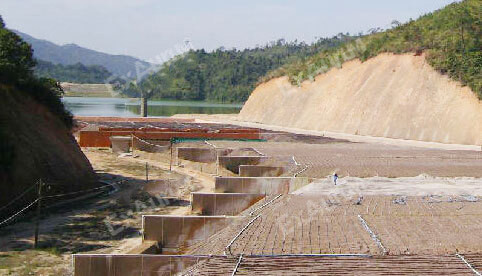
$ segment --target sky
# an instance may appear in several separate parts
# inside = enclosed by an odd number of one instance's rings
[[[150,61],[177,51],[188,41],[191,48],[212,50],[220,47],[241,49],[260,45],[282,38],[289,41],[295,40],[311,42],[318,37],[330,37],[341,32],[353,34],[366,31],[374,27],[388,28],[393,20],[404,22],[440,8],[455,1],[453,0],[272,0],[78,0],[0,0],[0,13],[9,28],[18,30],[40,39],[45,39],[58,44],[74,43],[83,47],[112,54],[126,54]]]

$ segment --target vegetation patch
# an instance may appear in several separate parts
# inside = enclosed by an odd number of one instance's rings
[[[312,79],[318,74],[323,73],[334,67],[340,67],[343,62],[352,59],[357,58],[364,61],[381,53],[388,52],[398,54],[412,52],[417,54],[426,53],[426,58],[430,65],[440,72],[448,75],[453,79],[467,85],[482,99],[482,82],[481,77],[482,57],[480,40],[481,36],[481,6],[479,0],[465,0],[461,2],[450,4],[444,8],[422,16],[416,20],[411,20],[407,23],[402,25],[395,21],[393,22],[394,28],[383,32],[374,31],[371,35],[364,36],[356,40],[347,42],[337,47],[325,50],[304,60],[300,58],[269,73],[266,79],[283,76],[289,76],[292,83],[300,85],[302,81]]]
[[[269,71],[296,60],[303,60],[310,56],[315,54],[322,50],[332,48],[340,45],[355,38],[351,36],[341,34],[332,38],[320,39],[311,45],[295,42],[287,42],[282,39],[265,46],[252,49],[238,50],[234,49],[228,50],[221,48],[211,52],[203,50],[192,50],[171,60],[163,65],[159,71],[147,77],[138,84],[130,83],[124,86],[123,93],[130,97],[138,97],[143,93],[147,96],[154,99],[201,100],[216,102],[245,102],[260,79]]]
[[[88,83],[105,83],[109,78],[112,74],[104,67],[99,65],[92,65],[88,66],[78,63],[71,65],[54,64],[50,62],[41,60],[37,60],[37,64],[35,68],[35,74],[40,77],[49,78],[55,79],[61,82]]]

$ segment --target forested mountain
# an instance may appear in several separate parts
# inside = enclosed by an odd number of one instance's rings
[[[89,66],[92,65],[99,65],[104,67],[113,74],[120,76],[127,76],[129,73],[134,79],[136,75],[136,64],[147,67],[149,63],[130,56],[122,55],[112,55],[84,48],[74,44],[67,44],[61,46],[45,40],[37,39],[27,34],[14,30],[13,31],[17,34],[26,42],[30,44],[34,51],[34,58],[41,60],[50,62],[54,64],[71,65],[79,63]]]
[[[354,37],[341,34],[338,36],[327,39],[321,39],[310,45],[304,43],[292,42],[288,43],[283,40],[279,40],[263,47],[259,47],[252,49],[238,50],[234,49],[228,50],[221,48],[211,52],[203,50],[192,50],[165,63],[158,72],[146,78],[137,86],[131,84],[128,88],[124,89],[124,93],[130,96],[139,96],[142,91],[148,94],[150,98],[158,99],[203,100],[221,102],[241,102],[245,101],[258,82],[267,72],[293,60],[304,59],[324,49],[328,49],[339,45],[344,42],[354,39]]]
[[[311,79],[318,74],[325,72],[335,66],[341,66],[342,62],[350,59],[359,58],[364,61],[383,52],[400,53],[413,52],[419,54],[425,53],[427,61],[437,70],[468,86],[482,99],[482,84],[481,69],[482,65],[481,24],[482,5],[480,0],[465,0],[448,5],[444,8],[428,14],[402,25],[397,22],[393,22],[395,28],[382,32],[374,33],[358,40],[345,43],[335,48],[325,50],[307,59],[298,59],[270,73],[268,77],[274,77],[288,75],[295,85],[306,79]]]
[[[37,76],[42,77],[51,78],[61,82],[86,83],[105,83],[112,74],[105,68],[103,66],[95,65],[86,66],[81,63],[78,63],[71,65],[54,64],[50,62],[38,60],[34,70]]]
[[[425,53],[427,60],[435,69],[468,86],[482,99],[482,82],[481,73],[482,59],[480,39],[481,37],[480,0],[465,0],[461,2],[451,4],[444,8],[403,24],[393,21],[393,29],[382,31],[378,28],[372,29],[371,34],[360,37],[339,36],[329,39],[321,39],[312,45],[300,43],[287,43],[281,40],[264,47],[242,50],[225,50],[221,48],[211,52],[201,50],[191,51],[184,55],[175,58],[163,66],[160,71],[143,80],[138,86],[132,84],[123,91],[129,96],[138,96],[142,92],[153,98],[162,98],[200,100],[227,102],[244,102],[258,82],[275,77],[287,75],[295,85],[325,72],[334,67],[338,67],[347,60],[358,58],[364,61],[383,52],[401,53],[412,52],[419,54]]]

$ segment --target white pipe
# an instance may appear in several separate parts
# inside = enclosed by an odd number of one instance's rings
[[[232,276],[234,276],[236,273],[242,261],[243,255],[244,254],[241,254],[235,267],[231,275]]]
[[[283,194],[280,194],[268,202],[257,208],[248,214],[251,216],[253,216],[255,212],[263,208],[271,203],[282,195]]]
[[[307,165],[305,165],[305,167],[293,175],[293,177],[296,177],[300,174],[307,170],[309,166]]]
[[[378,246],[378,247],[382,249],[384,255],[388,254],[387,253],[387,251],[381,242],[376,235],[369,227],[365,220],[363,219],[361,215],[358,215],[358,217],[363,226],[367,231]]]
[[[296,166],[302,165],[300,164],[296,161],[295,156],[292,156],[292,160],[293,160]]]
[[[259,155],[264,156],[266,155],[264,154],[258,150],[256,148],[252,147],[252,150],[259,154]]]
[[[231,251],[231,247],[234,242],[249,226],[257,219],[262,215],[257,215],[259,216],[254,217],[248,224],[244,226],[241,230],[230,242],[226,247],[224,251],[224,255],[226,256],[226,249],[232,257],[232,255],[233,255]]]
[[[478,276],[482,276],[482,274],[475,269],[464,257],[464,256],[461,255],[457,253],[455,255],[461,259],[467,266],[468,267]]]
[[[216,149],[218,147],[216,146],[215,145],[211,143],[206,140],[204,142],[212,147]]]

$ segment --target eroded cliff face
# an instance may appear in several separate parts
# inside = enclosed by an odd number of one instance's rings
[[[416,56],[412,54],[395,55],[386,53],[363,62],[355,60],[344,63],[341,69],[336,68],[316,77],[313,82],[306,81],[299,87],[291,85],[287,77],[277,78],[258,86],[253,92],[238,116],[242,120],[288,127],[373,136],[448,143],[482,145],[482,103],[469,88],[465,87],[434,70],[426,61],[424,56]]]
[[[0,119],[2,151],[2,167],[0,171],[0,206],[9,202],[28,188],[35,184],[38,179],[42,179],[46,182],[53,184],[48,190],[44,190],[44,194],[55,194],[89,189],[97,185],[94,172],[88,160],[83,153],[70,132],[59,119],[42,106],[23,93],[12,88],[0,85]],[[15,210],[36,198],[36,190],[35,188],[8,209]],[[3,210],[2,214],[6,214],[9,210]]]

